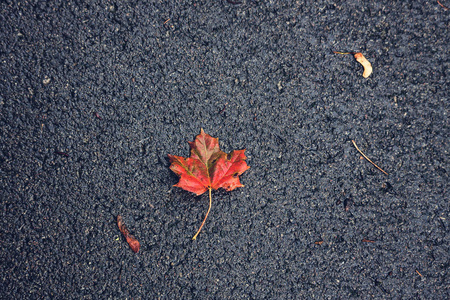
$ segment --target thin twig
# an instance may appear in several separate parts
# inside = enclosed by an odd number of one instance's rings
[[[376,243],[374,242],[376,241],[365,239],[363,239],[362,242]]]
[[[358,150],[361,155],[372,164],[378,169],[386,175],[388,175],[388,173],[386,172],[378,166],[373,162],[359,149],[354,140],[352,140],[352,142],[357,150]]]
[[[449,10],[449,8],[440,3],[439,0],[437,0],[437,3],[446,10]]]
[[[147,137],[149,138],[146,138],[142,140],[139,141],[139,143],[142,143],[151,138],[152,137]]]
[[[353,52],[343,52],[333,51],[334,52],[332,53],[345,55],[350,54],[356,54]]]

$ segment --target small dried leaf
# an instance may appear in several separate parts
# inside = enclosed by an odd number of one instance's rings
[[[129,231],[125,225],[123,221],[123,219],[119,214],[117,217],[117,222],[119,229],[123,235],[126,239],[126,240],[133,252],[137,253],[138,252],[140,248],[140,244],[138,240],[132,235],[131,235]]]

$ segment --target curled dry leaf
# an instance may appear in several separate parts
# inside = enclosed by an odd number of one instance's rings
[[[364,57],[362,53],[355,53],[354,56],[357,61],[361,64],[362,64],[364,68],[363,77],[366,78],[370,76],[373,70],[370,62]]]
[[[170,169],[180,177],[179,181],[175,186],[194,193],[200,195],[209,190],[209,207],[204,220],[198,231],[193,238],[195,240],[205,222],[211,207],[211,189],[216,190],[222,188],[230,191],[243,186],[240,182],[239,176],[249,168],[245,161],[246,157],[243,150],[235,150],[228,154],[220,150],[218,139],[214,138],[207,134],[201,128],[201,133],[196,137],[195,141],[189,143],[191,150],[190,158],[186,158],[168,154],[171,164]]]
[[[341,52],[333,51],[333,53],[338,54],[350,54],[354,55],[354,57],[364,68],[363,77],[366,78],[370,76],[373,70],[370,62],[364,57],[362,53],[350,52]]]
[[[123,219],[119,214],[117,217],[117,222],[119,229],[123,235],[126,239],[126,240],[133,252],[137,253],[138,252],[140,248],[140,244],[138,240],[132,235],[131,235],[129,231],[125,225],[123,221]]]

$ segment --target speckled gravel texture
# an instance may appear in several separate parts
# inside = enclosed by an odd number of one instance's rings
[[[435,1],[217,1],[24,1],[0,1],[0,294],[3,299],[449,299],[449,283],[449,159],[449,36],[450,12]],[[201,129],[219,140],[224,152],[245,148],[250,169],[240,177],[245,186],[230,192],[213,190],[213,205],[206,224],[196,241],[191,240],[208,210],[208,195],[196,196],[173,186],[179,178],[169,169],[168,154],[189,156],[188,141],[192,141]],[[133,253],[117,228],[116,218],[119,213],[142,245],[139,254]],[[332,51],[361,52],[372,64],[374,73],[365,80],[362,67],[351,55],[338,55]],[[389,174],[385,176],[358,153],[352,139],[364,153]],[[450,0],[439,2],[450,8]]]

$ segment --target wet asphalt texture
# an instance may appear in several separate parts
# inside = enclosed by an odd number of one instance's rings
[[[436,1],[89,1],[24,1],[0,2],[0,198],[0,292],[2,299],[441,299],[449,298],[449,149],[449,12]],[[246,149],[250,169],[240,177],[245,186],[230,192],[213,190],[212,210],[197,241],[190,240],[202,222],[208,207],[208,193],[198,196],[175,187],[178,178],[169,168],[168,154],[189,156],[188,141],[192,141],[201,129],[219,140],[222,150]],[[121,214],[129,230],[141,243],[140,252],[134,254],[117,228],[116,217]],[[350,55],[338,55],[332,51],[360,52],[372,63],[374,73],[366,79],[362,77],[363,67]],[[366,155],[389,174],[381,173],[355,149],[352,139]],[[450,1],[442,0],[441,4],[450,8]]]

